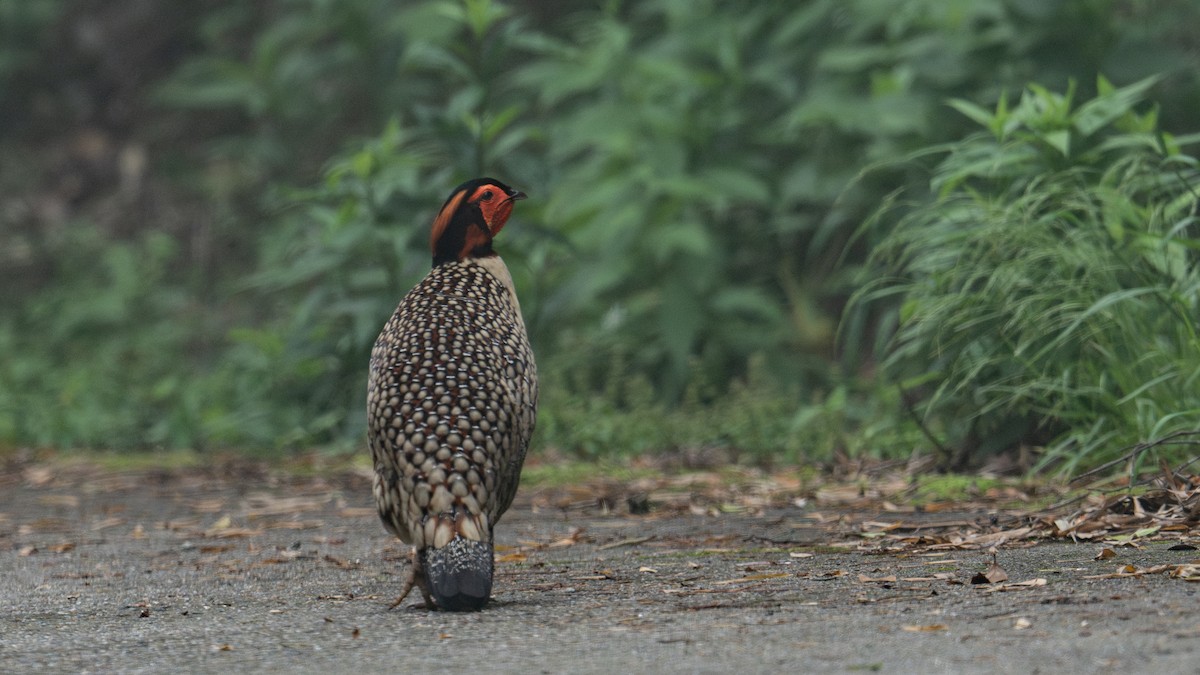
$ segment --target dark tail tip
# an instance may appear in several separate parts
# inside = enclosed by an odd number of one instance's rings
[[[490,598],[493,573],[493,543],[470,540],[456,535],[447,545],[437,549],[428,548],[421,552],[422,562],[431,595],[439,608],[449,611],[476,611],[482,609]]]

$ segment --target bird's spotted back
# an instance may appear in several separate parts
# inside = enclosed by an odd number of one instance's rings
[[[476,541],[490,540],[490,529],[512,502],[534,421],[537,393],[535,365],[518,306],[502,262],[493,257],[486,264],[474,259],[437,265],[403,300],[377,340],[371,355],[368,389],[368,433],[375,466],[375,495],[383,523],[403,540],[419,548],[442,546],[457,534]],[[487,268],[498,265],[505,282]]]

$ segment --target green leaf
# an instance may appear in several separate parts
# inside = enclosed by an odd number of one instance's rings
[[[1071,157],[1071,136],[1070,131],[1065,130],[1046,132],[1040,136],[1048,145],[1057,150],[1064,157]]]
[[[951,107],[978,124],[986,128],[991,129],[996,118],[993,114],[980,106],[962,99],[951,99],[946,103]]]
[[[1161,80],[1161,76],[1152,76],[1120,89],[1112,89],[1103,78],[1099,78],[1098,87],[1104,92],[1095,98],[1082,104],[1072,116],[1074,126],[1084,136],[1091,136],[1114,121],[1132,111],[1135,105],[1143,101],[1149,90]]]
[[[361,179],[366,179],[370,177],[376,165],[374,156],[369,151],[362,151],[355,154],[351,161],[354,173]]]

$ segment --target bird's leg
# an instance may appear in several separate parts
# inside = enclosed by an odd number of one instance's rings
[[[420,590],[423,596],[425,609],[435,609],[436,605],[431,597],[420,558],[415,547],[414,547],[410,555],[411,560],[410,571],[400,595],[387,609],[391,610],[400,605],[415,586]]]

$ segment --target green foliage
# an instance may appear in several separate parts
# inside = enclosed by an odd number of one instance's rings
[[[539,354],[556,356],[563,370],[543,372],[563,382],[587,417],[622,427],[630,405],[612,401],[595,378],[572,376],[572,371],[596,372],[619,360],[624,378],[637,373],[655,404],[670,410],[691,392],[704,391],[695,405],[719,406],[730,382],[745,379],[752,358],[764,360],[783,408],[826,395],[838,386],[828,366],[835,308],[854,277],[838,261],[856,222],[873,208],[880,192],[908,179],[899,171],[875,172],[848,190],[845,186],[873,159],[891,157],[954,125],[939,103],[946,94],[995,92],[990,75],[997,58],[1023,73],[1041,41],[1063,40],[1038,21],[1059,20],[1060,12],[1030,18],[997,2],[973,2],[947,13],[943,3],[914,3],[901,17],[875,3],[813,3],[804,10],[711,1],[699,13],[691,2],[652,0],[624,12],[615,5],[589,12],[549,33],[532,31],[495,4],[436,5],[438,26],[406,34],[398,61],[401,71],[418,83],[375,151],[351,150],[337,166],[357,166],[361,206],[319,207],[288,228],[335,220],[347,241],[354,240],[370,255],[336,257],[318,238],[284,235],[290,246],[314,245],[309,253],[267,258],[266,277],[309,269],[336,295],[301,307],[370,307],[415,282],[434,195],[470,174],[499,173],[533,194],[501,246],[512,266]],[[355,328],[350,350],[309,342],[319,352],[339,354],[342,370],[321,375],[353,381],[370,342]],[[347,290],[334,269],[352,267],[358,273],[370,259],[384,286]],[[325,186],[305,198],[334,205],[342,196],[335,168]],[[408,193],[398,196],[391,173],[403,169]],[[304,312],[300,326],[339,326]],[[441,84],[436,88],[419,85],[428,76]]]
[[[34,2],[23,0],[0,0],[0,82],[14,82],[16,75],[27,73],[35,67],[43,35],[59,17],[63,10],[63,0],[41,0]],[[11,94],[10,87],[2,87],[0,91],[0,109],[7,103],[6,98]]]
[[[408,13],[396,10],[394,3],[377,0],[334,2],[327,0],[284,0],[264,3],[225,3],[206,14],[195,32],[201,48],[155,89],[155,97],[162,104],[184,110],[192,110],[209,119],[218,115],[232,132],[223,135],[213,144],[216,157],[234,159],[247,165],[239,169],[259,181],[266,178],[299,177],[298,169],[313,170],[350,134],[376,130],[378,120],[399,103],[397,90],[378,88],[393,77],[407,36],[400,28]]]
[[[950,145],[932,180],[940,198],[917,208],[892,230],[873,254],[889,275],[861,292],[864,298],[895,297],[899,304],[899,326],[884,365],[888,377],[921,394],[923,415],[960,453],[993,452],[1019,443],[1050,444],[1042,465],[1057,463],[1066,471],[1117,455],[1123,446],[1200,425],[1200,345],[1196,319],[1200,304],[1200,171],[1196,160],[1180,150],[1200,137],[1176,138],[1157,129],[1157,108],[1138,113],[1151,79],[1117,89],[1101,78],[1097,97],[1077,104],[1073,99],[1032,85],[1012,110],[1002,101],[992,114],[962,100],[953,104],[987,130]]]
[[[16,312],[0,318],[0,350],[23,357],[0,361],[0,438],[18,438],[30,443],[122,447],[158,443],[183,444],[203,431],[204,402],[177,367],[178,355],[186,351],[200,321],[171,309],[184,304],[176,289],[162,287],[175,244],[165,235],[148,235],[136,243],[102,245],[94,229],[79,226],[71,230],[57,257],[59,283],[42,291]],[[105,250],[98,260],[87,253],[98,248]]]
[[[1200,101],[1200,68],[1189,54],[1200,9],[1190,0],[1066,0],[1061,2],[816,0],[789,4],[733,0],[545,3],[528,0],[278,0],[198,6],[163,0],[163,14],[189,8],[169,56],[180,60],[166,79],[129,77],[156,106],[153,117],[122,128],[151,151],[153,181],[170,189],[140,198],[151,205],[185,198],[204,205],[203,228],[180,227],[170,207],[113,218],[126,199],[98,200],[70,224],[86,233],[89,216],[121,221],[123,235],[80,235],[70,247],[55,240],[64,223],[26,223],[20,241],[0,230],[0,259],[40,269],[66,259],[125,257],[142,284],[115,289],[107,268],[0,270],[22,284],[0,293],[0,339],[18,355],[0,379],[26,388],[0,392],[0,438],[19,443],[202,446],[235,443],[270,449],[361,442],[366,353],[396,301],[428,268],[427,230],[435,209],[452,185],[476,175],[493,174],[529,192],[498,245],[514,275],[542,369],[542,443],[590,456],[716,445],[753,460],[826,458],[834,453],[907,455],[921,432],[897,418],[901,393],[872,382],[871,345],[886,335],[887,303],[858,305],[833,335],[846,300],[861,284],[864,262],[891,226],[859,227],[898,188],[923,196],[922,160],[896,161],[966,134],[970,116],[997,124],[1006,147],[1028,139],[1025,155],[1005,154],[1005,175],[979,147],[934,185],[947,197],[1076,167],[1102,170],[1123,149],[1105,146],[1111,110],[1095,106],[1059,128],[1064,101],[1049,96],[1011,129],[987,110],[1002,94],[1035,79],[1056,90],[1106,71],[1123,84],[1156,73],[1164,128],[1186,124]],[[0,78],[55,79],[32,55],[54,51],[36,29],[75,19],[87,3],[0,2],[0,18],[18,17],[20,40],[0,44]],[[68,336],[54,327],[115,292],[134,308],[103,330]],[[67,372],[102,394],[82,404],[59,393]],[[172,251],[153,253],[149,232],[181,233]],[[1135,233],[1113,197],[1106,226]],[[123,355],[122,367],[95,365],[88,353]],[[18,112],[32,120],[36,109],[22,97]],[[195,241],[208,247],[209,257],[189,255]],[[0,145],[20,143],[3,127]],[[19,54],[19,71],[1,65]]]
[[[953,474],[920,477],[915,480],[911,493],[911,502],[918,504],[929,502],[969,501],[978,498],[989,490],[1004,485],[1000,480]]]
[[[628,377],[628,367],[618,353],[602,376],[600,392],[582,397],[579,392],[594,392],[593,383],[582,383],[572,379],[580,373],[552,359],[544,367],[557,377],[543,380],[542,412],[539,418],[541,443],[588,458],[601,458],[611,454],[635,455],[664,450],[723,448],[731,458],[764,462],[827,458],[833,446],[827,436],[813,442],[813,429],[798,429],[793,422],[797,387],[785,392],[771,391],[776,384],[758,361],[747,377],[727,386],[720,406],[711,406],[702,383],[694,385],[680,405],[667,405],[655,396],[654,388],[645,376]]]
[[[398,56],[399,68],[427,86],[415,86],[407,103],[416,123],[392,118],[382,134],[331,163],[322,184],[308,191],[281,191],[275,198],[284,209],[261,247],[260,271],[251,278],[251,288],[287,304],[272,323],[239,333],[248,347],[261,346],[255,377],[272,383],[267,400],[285,401],[306,420],[296,434],[280,440],[283,446],[314,438],[356,439],[362,434],[366,365],[374,338],[404,292],[430,269],[428,228],[443,197],[452,186],[495,165],[487,158],[492,149],[515,147],[530,130],[516,122],[519,102],[506,103],[502,65],[507,63],[511,30],[494,25],[505,13],[489,3],[470,3],[461,11],[445,11],[446,5],[432,5],[406,13],[401,31],[405,47]],[[523,226],[517,223],[506,229],[504,243],[516,253],[507,257],[515,278],[525,286],[524,261],[545,247],[536,243],[521,248]],[[494,162],[502,176],[518,172],[504,167],[523,158],[519,151]],[[505,112],[493,115],[483,102],[492,101]],[[462,43],[474,44],[470,51],[458,48]]]

